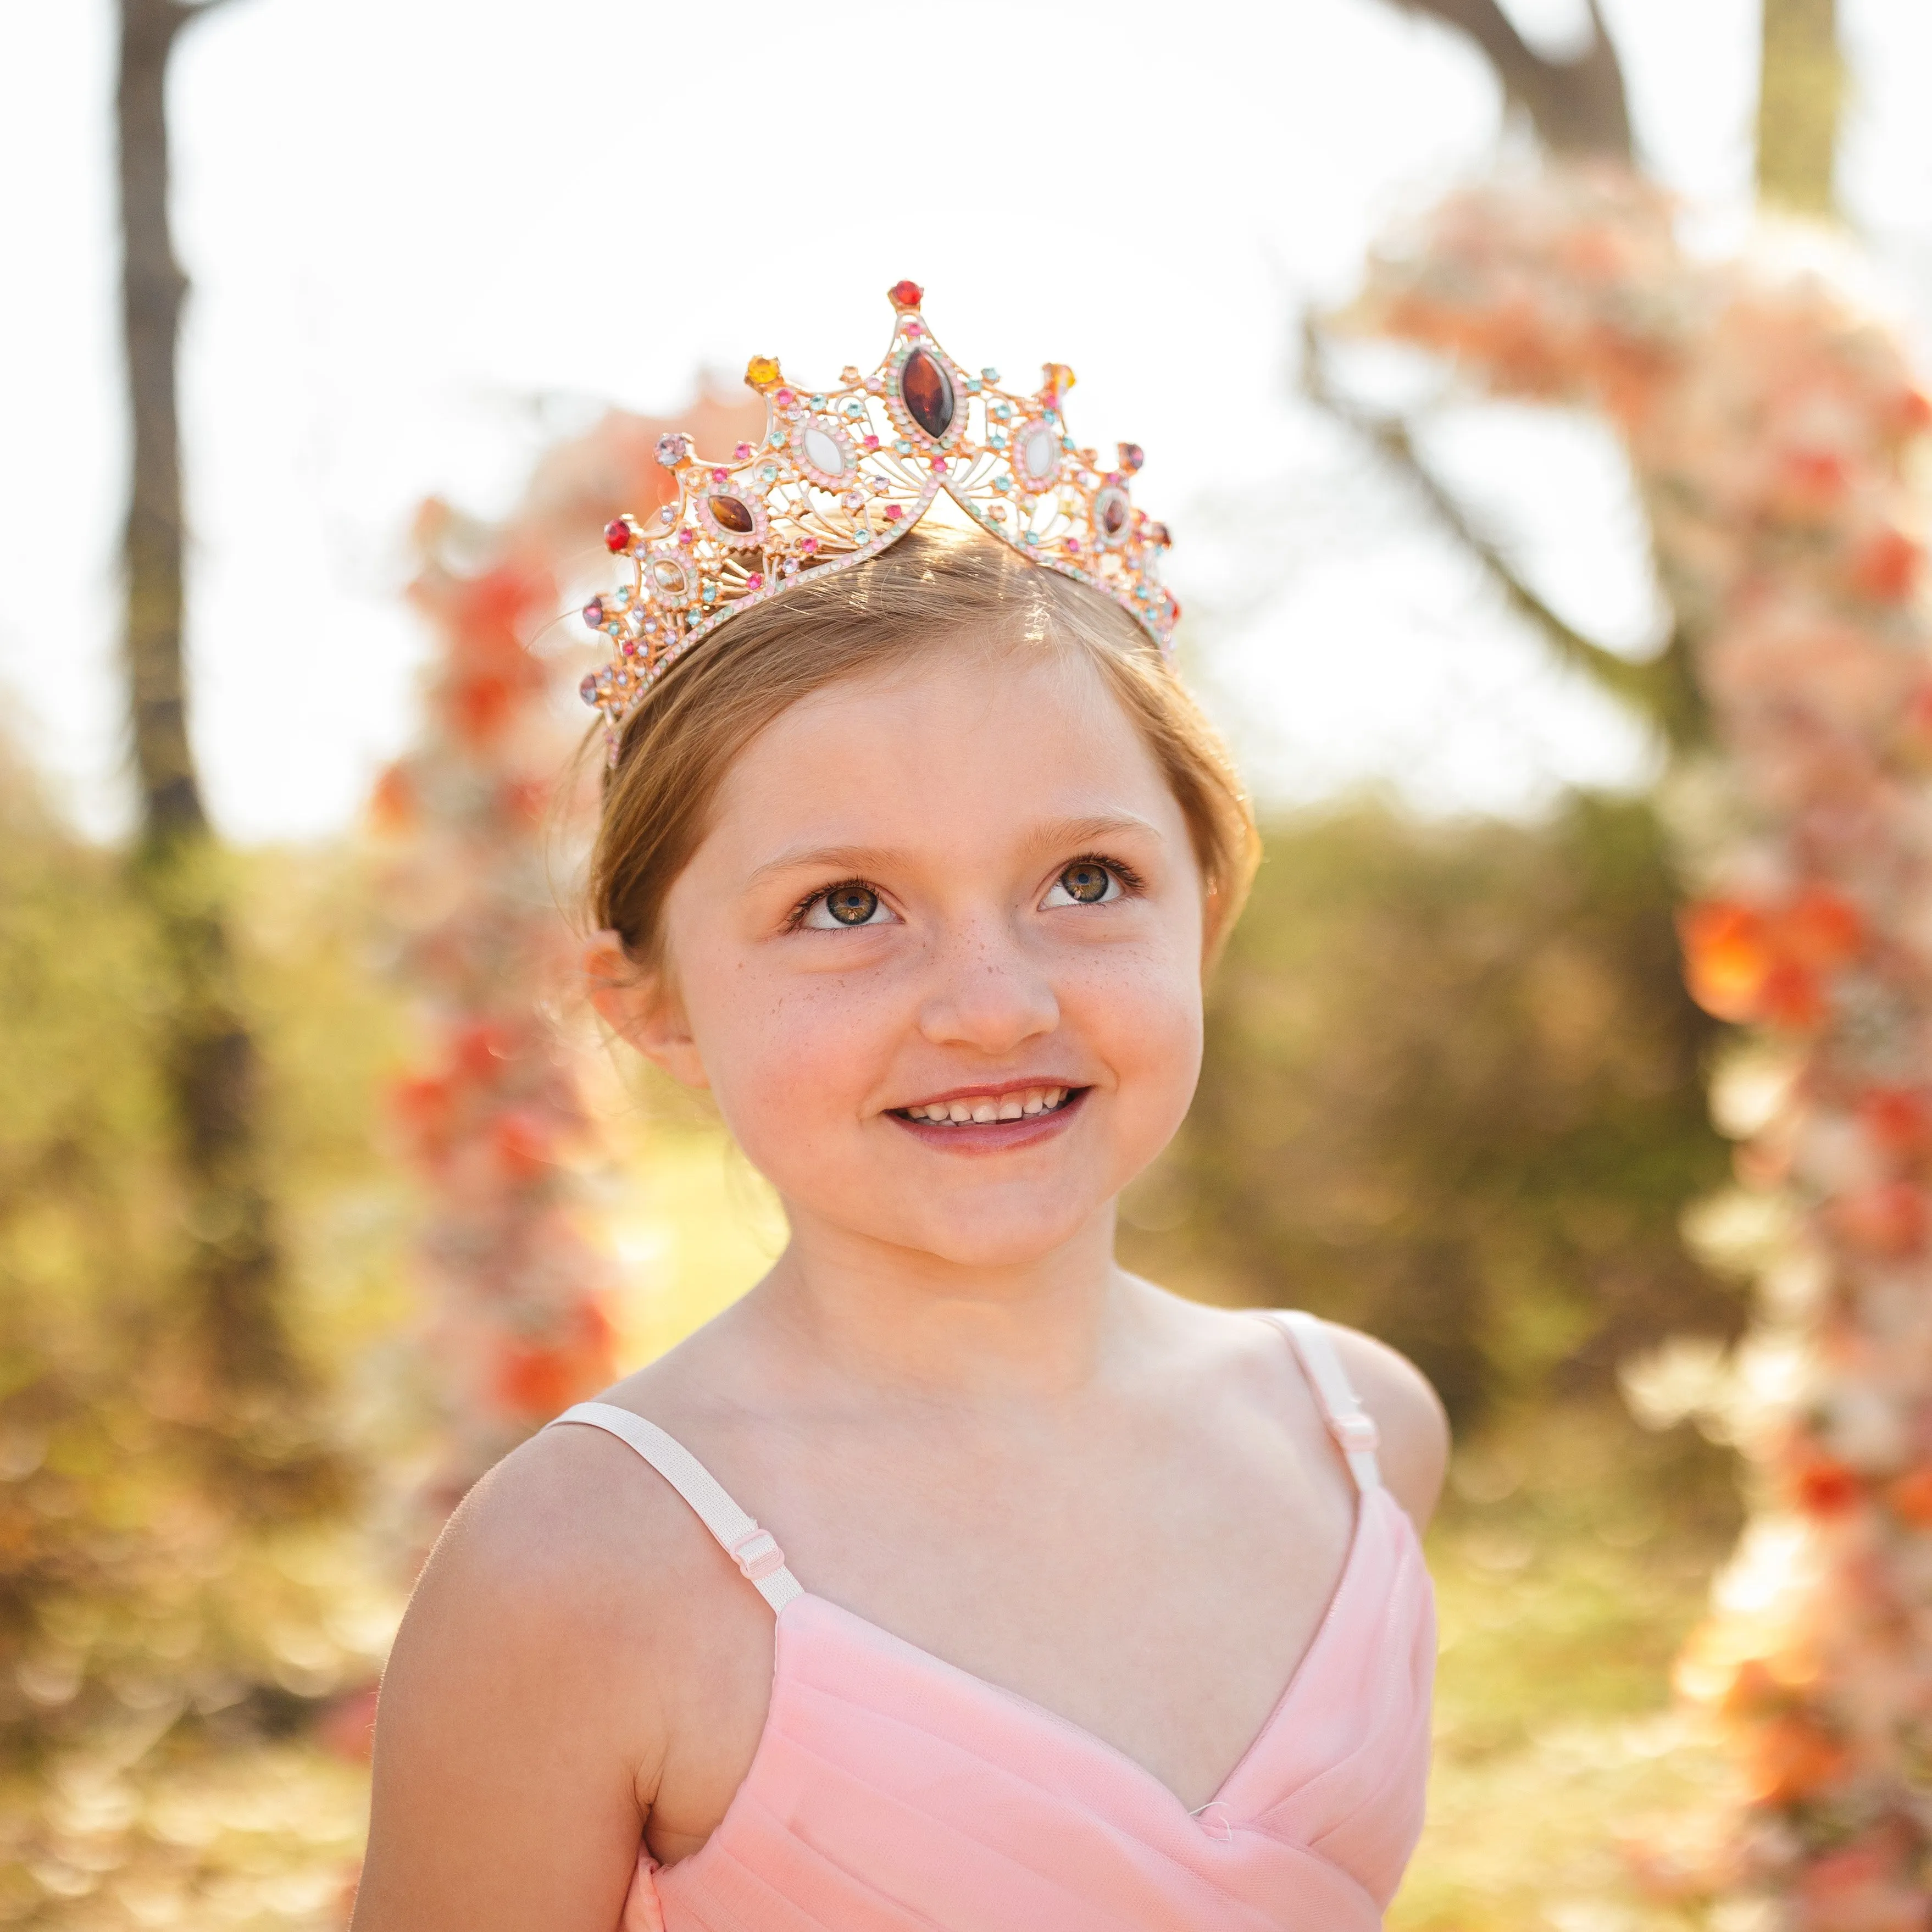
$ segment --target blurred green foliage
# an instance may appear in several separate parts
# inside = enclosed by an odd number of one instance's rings
[[[170,1887],[183,1894],[219,1828],[171,1836],[131,1798],[132,1780],[215,1760],[299,1726],[337,1690],[369,1682],[386,1647],[397,1606],[365,1520],[289,1510],[273,1467],[254,1484],[236,1444],[275,1444],[273,1419],[226,1414],[176,1291],[184,1231],[158,1079],[154,937],[116,854],[81,841],[59,824],[16,760],[0,752],[0,1922],[49,1923],[118,1887],[134,1887],[167,1924]],[[370,1128],[380,1070],[400,1053],[401,1015],[368,968],[364,894],[350,864],[333,854],[262,853],[236,864],[244,979],[274,1077],[267,1124],[276,1185],[301,1286],[291,1320],[316,1382],[331,1392],[320,1451],[364,1468],[406,1432],[382,1390],[382,1348],[406,1313],[398,1265],[408,1216]]]
[[[1714,1030],[1682,991],[1660,832],[1645,802],[1571,794],[1544,823],[1420,823],[1375,800],[1272,823],[1254,895],[1210,988],[1206,1059],[1198,1100],[1175,1145],[1123,1203],[1130,1263],[1156,1279],[1217,1301],[1308,1308],[1368,1329],[1411,1354],[1434,1379],[1458,1420],[1552,1395],[1609,1389],[1620,1360],[1668,1332],[1734,1333],[1742,1306],[1683,1252],[1678,1226],[1685,1206],[1728,1175],[1728,1148],[1709,1125],[1700,1072]]]

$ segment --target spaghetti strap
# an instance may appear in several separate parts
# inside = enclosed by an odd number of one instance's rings
[[[1364,1492],[1380,1486],[1382,1480],[1376,1451],[1378,1442],[1378,1428],[1356,1396],[1324,1324],[1318,1318],[1301,1311],[1268,1311],[1263,1317],[1286,1332],[1316,1394],[1330,1432],[1345,1457],[1359,1490]]]
[[[634,1412],[612,1405],[590,1402],[578,1404],[556,1418],[547,1427],[575,1423],[599,1428],[623,1441],[674,1489],[776,1612],[805,1593],[790,1570],[775,1539],[742,1509],[698,1460],[667,1432]]]

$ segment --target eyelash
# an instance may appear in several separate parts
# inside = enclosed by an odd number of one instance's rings
[[[878,890],[864,880],[856,877],[837,881],[814,891],[798,902],[787,916],[786,931],[797,932],[813,908],[833,894],[849,886],[857,886],[871,892]]]
[[[1123,862],[1101,853],[1082,853],[1069,860],[1061,868],[1062,873],[1077,866],[1090,865],[1101,866],[1118,878],[1125,894],[1137,894],[1145,891],[1144,880],[1138,872]],[[877,892],[868,881],[856,877],[834,882],[806,896],[793,908],[787,917],[785,930],[796,932],[814,906],[845,887],[857,886],[868,891]]]
[[[1145,891],[1145,882],[1141,875],[1123,862],[1101,853],[1083,853],[1070,860],[1061,868],[1062,873],[1076,866],[1084,865],[1096,866],[1112,873],[1120,880],[1124,894],[1136,894]]]

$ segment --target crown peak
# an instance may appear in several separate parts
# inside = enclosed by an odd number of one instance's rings
[[[628,578],[586,605],[584,621],[610,655],[580,687],[585,702],[602,714],[614,758],[626,722],[663,673],[739,610],[784,594],[796,584],[865,562],[904,536],[944,492],[980,529],[1036,564],[1076,579],[1120,604],[1163,654],[1168,650],[1179,608],[1158,578],[1168,532],[1134,507],[1130,490],[1142,455],[1138,445],[1119,444],[1117,468],[1072,439],[1061,410],[1073,372],[1063,363],[1044,365],[1042,387],[1033,395],[1003,389],[992,368],[972,376],[932,340],[922,318],[923,289],[908,278],[886,290],[896,314],[886,357],[869,374],[848,364],[838,386],[809,393],[784,375],[776,356],[751,357],[745,380],[766,404],[763,435],[736,443],[730,462],[700,458],[686,430],[668,428],[656,440],[655,456],[672,476],[672,500],[656,502],[648,526],[619,517],[604,533]]]

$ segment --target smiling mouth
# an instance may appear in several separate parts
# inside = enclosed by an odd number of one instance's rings
[[[891,1111],[896,1117],[923,1125],[949,1127],[981,1126],[1042,1118],[1061,1111],[1088,1090],[1082,1088],[1042,1086],[994,1095],[978,1095],[928,1102]]]

